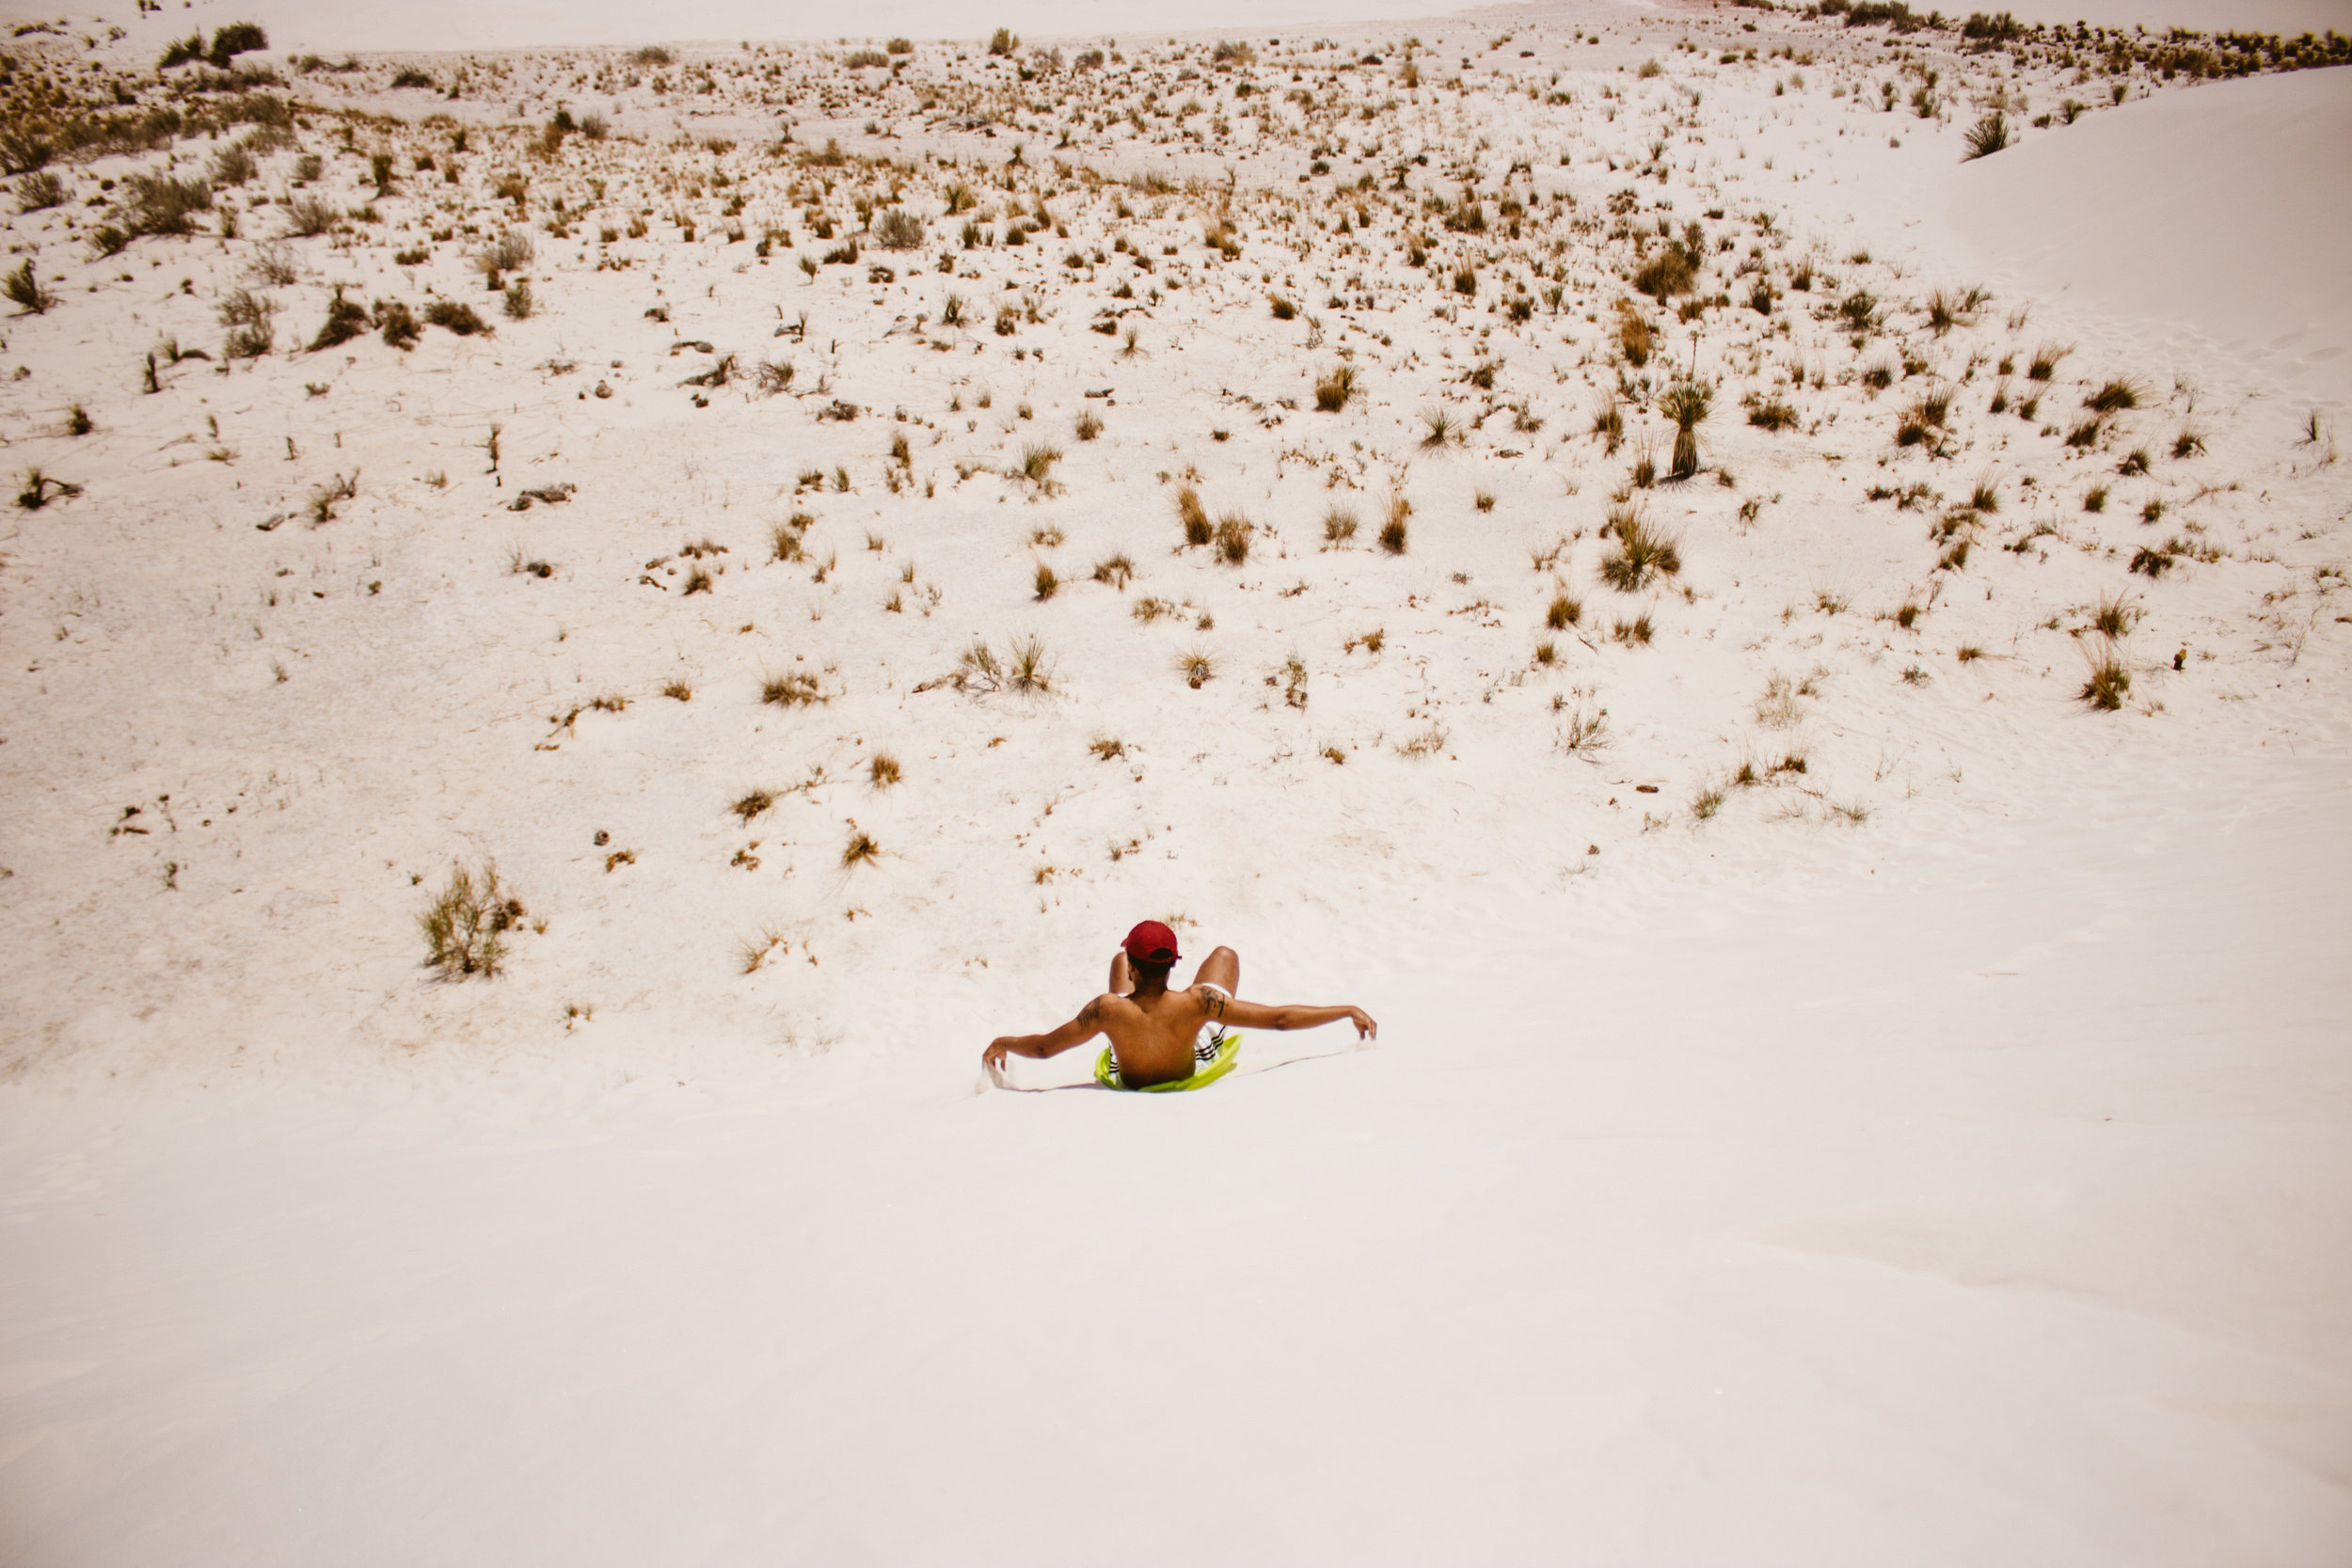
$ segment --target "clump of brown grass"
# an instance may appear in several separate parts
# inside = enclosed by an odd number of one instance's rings
[[[1608,584],[1622,593],[1638,593],[1659,577],[1677,575],[1681,566],[1677,543],[1648,522],[1634,507],[1616,507],[1609,515],[1605,531],[1615,540],[1613,550],[1601,562],[1600,574]]]
[[[1187,547],[1209,545],[1214,537],[1214,526],[1203,506],[1196,487],[1187,484],[1179,488],[1176,495],[1177,508]]]

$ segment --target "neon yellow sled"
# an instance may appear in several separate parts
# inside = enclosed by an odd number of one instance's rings
[[[1106,1046],[1098,1059],[1094,1074],[1096,1083],[1106,1088],[1152,1093],[1185,1091],[1202,1088],[1232,1071],[1236,1065],[1241,1037],[1237,1032],[1226,1031],[1217,1041],[1213,1055],[1191,1075],[1184,1079],[1139,1086],[1128,1085],[1122,1082],[1115,1069],[1112,1050]]]

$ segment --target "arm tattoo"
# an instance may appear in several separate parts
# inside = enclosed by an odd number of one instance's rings
[[[1079,1021],[1090,1028],[1099,1026],[1100,1010],[1100,997],[1086,1005],[1079,1016]]]
[[[1227,999],[1221,991],[1212,990],[1203,998],[1206,1010],[1221,1019],[1225,1013]]]

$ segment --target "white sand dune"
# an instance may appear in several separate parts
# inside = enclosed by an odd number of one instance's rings
[[[2038,295],[2058,295],[2120,325],[2163,321],[2210,339],[2215,356],[2244,367],[2247,378],[2341,408],[2352,404],[2352,290],[2344,289],[2343,259],[2352,248],[2352,184],[2314,176],[2315,168],[2352,143],[2352,70],[2336,69],[2217,84],[2201,91],[2150,99],[2084,123],[2079,136],[2053,137],[1966,166],[1953,179],[1952,221],[1995,271]]]
[[[1154,28],[1086,74],[919,43],[899,79],[729,11],[254,9],[286,50],[713,34],[661,68],[612,52],[429,58],[434,91],[392,87],[388,61],[296,77],[310,119],[183,237],[89,246],[136,173],[215,168],[212,137],[61,164],[59,198],[5,220],[52,308],[5,323],[0,434],[22,505],[0,534],[0,1563],[1464,1561],[2338,1565],[2352,1544],[2352,591],[2347,579],[2342,70],[2201,85],[2008,56],[1743,8],[1585,4],[1389,24],[1356,4],[1222,63],[1158,16],[1016,8],[989,25]],[[1242,951],[1245,996],[1366,1006],[1381,1037],[1253,1034],[1235,1076],[1192,1096],[1103,1093],[1078,1053],[981,1089],[980,1046],[1072,1014],[1142,916]],[[415,921],[453,863],[490,857],[529,908],[498,979],[433,980]],[[336,299],[476,306],[496,331],[305,347]],[[1686,375],[1714,390],[1692,479],[1637,483],[1674,440],[1658,394]],[[471,260],[512,223],[532,238],[531,313],[503,316]],[[218,309],[246,288],[278,307],[273,352],[229,362]],[[1624,507],[1677,543],[1677,568],[1621,592]],[[1020,694],[964,658],[1038,638],[1050,689]],[[1248,546],[1238,562],[1182,544],[1185,484]],[[167,11],[111,51],[39,34],[11,47],[150,63]],[[1701,281],[1653,298],[1628,276],[1679,241]],[[2018,145],[1963,165],[1962,136],[2000,105]],[[968,33],[973,21],[881,7],[860,28]],[[328,231],[263,249],[306,198],[330,203]],[[1313,385],[1344,363],[1359,391],[1319,414]],[[559,104],[614,134],[541,139]],[[920,247],[880,246],[889,211],[923,224]],[[1400,498],[1410,545],[1372,543]]]

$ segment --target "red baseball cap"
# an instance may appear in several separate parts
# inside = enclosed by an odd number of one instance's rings
[[[1132,961],[1157,964],[1173,963],[1181,959],[1176,936],[1170,927],[1161,922],[1147,920],[1136,925],[1126,937],[1122,947]]]

